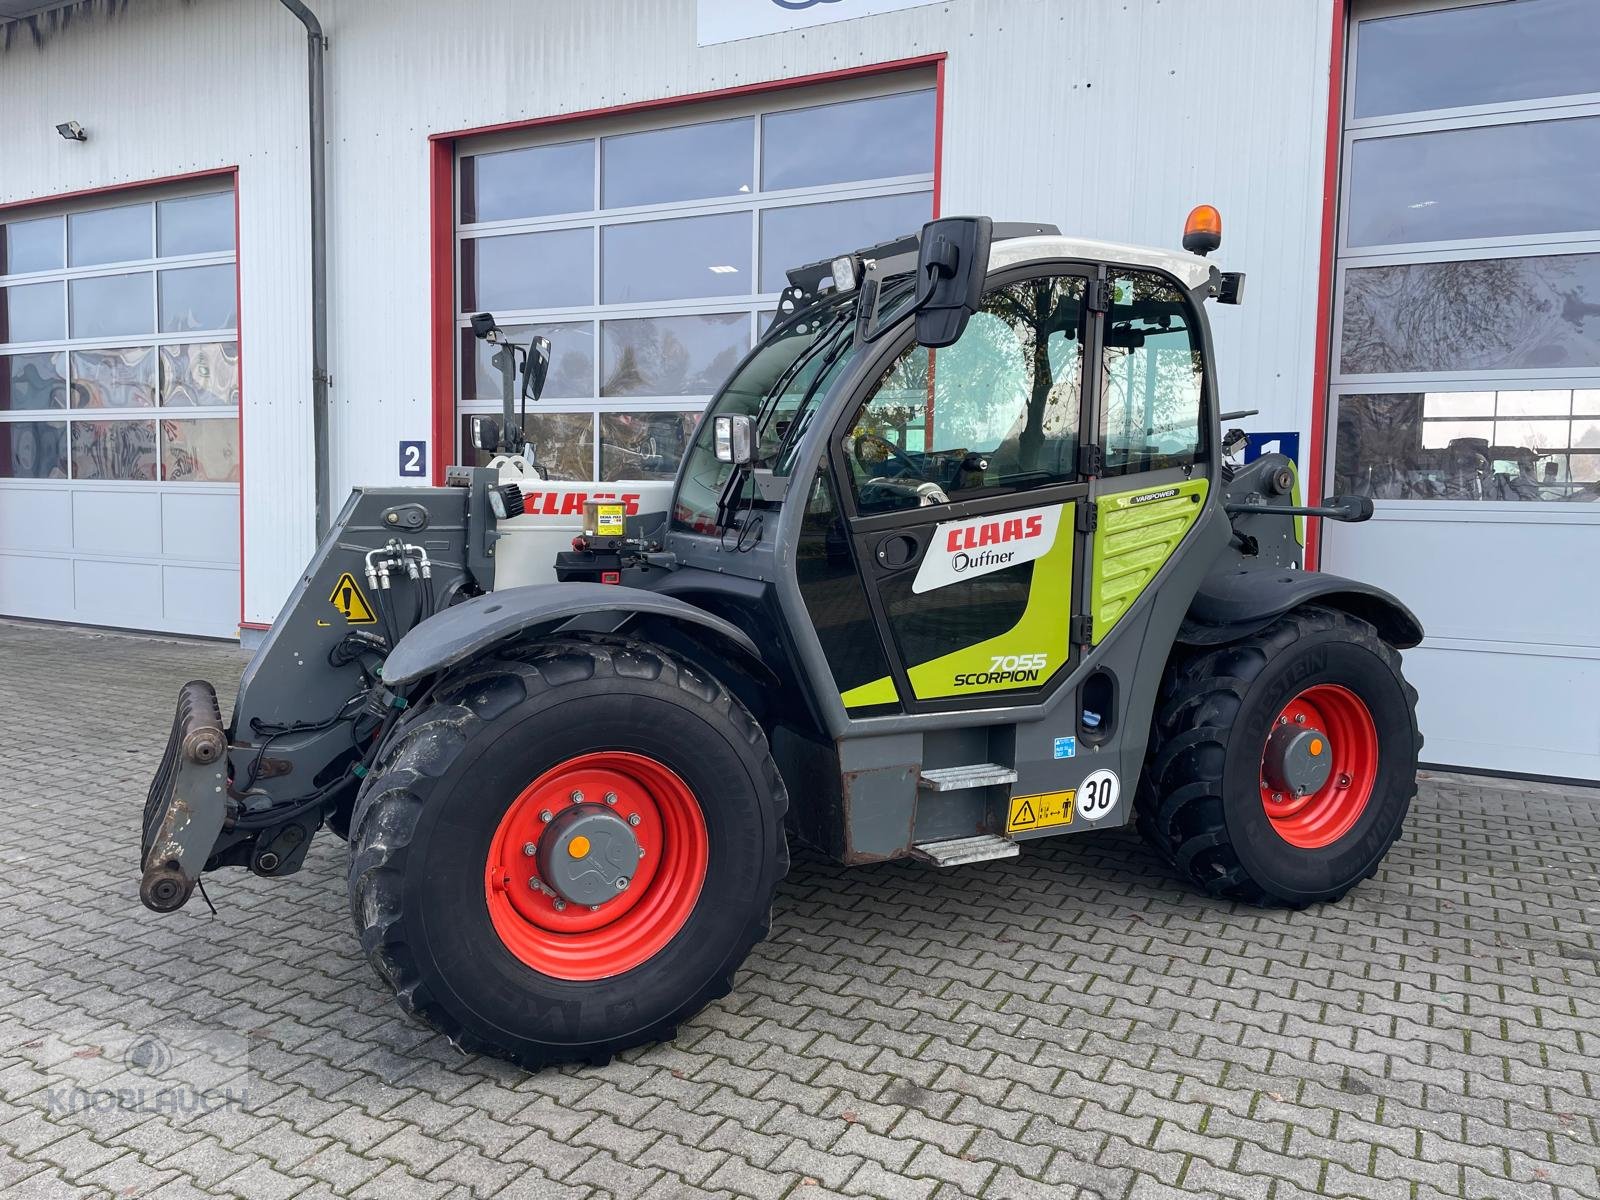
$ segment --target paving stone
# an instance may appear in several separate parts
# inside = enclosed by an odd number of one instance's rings
[[[271,882],[232,870],[214,876],[218,918],[194,907],[162,918],[143,911],[124,865],[95,872],[60,852],[64,834],[90,844],[124,836],[165,738],[177,689],[187,678],[212,678],[227,703],[245,658],[224,644],[0,622],[0,707],[11,721],[0,749],[0,839],[9,863],[0,887],[0,1187],[5,1198],[146,1195],[170,1200],[482,1197],[684,1200],[689,1197],[1123,1200],[1140,1197],[1600,1200],[1600,792],[1425,774],[1404,836],[1376,876],[1341,903],[1291,914],[1218,903],[1179,885],[1128,830],[1030,846],[1018,859],[942,873],[902,863],[843,870],[800,850],[775,907],[772,939],[755,949],[733,992],[684,1025],[675,1045],[631,1051],[608,1066],[526,1073],[465,1054],[399,1012],[358,954],[345,912],[343,844],[320,835],[299,875]],[[249,1101],[198,1116],[92,1104],[64,1112],[50,1097],[112,1086],[127,1076],[112,1052],[79,1055],[62,1040],[82,1029],[129,1037],[172,1022],[249,1037]],[[59,701],[48,710],[33,703],[31,681],[50,677]]]

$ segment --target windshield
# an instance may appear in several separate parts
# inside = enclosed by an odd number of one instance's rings
[[[854,335],[855,293],[827,297],[802,312],[775,325],[741,369],[724,386],[701,421],[686,460],[673,510],[673,526],[697,532],[714,532],[717,503],[732,466],[716,460],[713,442],[714,417],[719,414],[760,415],[755,465],[786,474],[804,430],[822,396],[855,355]]]

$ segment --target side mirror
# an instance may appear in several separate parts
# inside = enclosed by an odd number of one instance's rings
[[[500,419],[492,416],[473,415],[470,419],[470,439],[474,448],[481,451],[498,452],[503,428]]]
[[[542,393],[546,380],[550,363],[551,343],[547,337],[538,334],[531,340],[523,367],[522,397],[524,401],[531,399],[537,401]]]
[[[1323,499],[1322,508],[1336,510],[1337,515],[1329,513],[1333,519],[1353,523],[1366,521],[1372,517],[1375,510],[1374,502],[1370,497],[1351,495],[1339,495]]]
[[[953,217],[931,221],[923,226],[919,249],[915,322],[917,343],[935,349],[957,342],[971,316],[979,307],[988,267],[993,224],[988,217]]]
[[[716,458],[721,462],[746,467],[754,460],[755,424],[754,417],[747,415],[719,415],[714,418],[714,442]]]

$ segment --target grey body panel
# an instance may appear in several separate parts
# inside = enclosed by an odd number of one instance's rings
[[[384,665],[385,683],[401,686],[468,659],[496,643],[543,624],[554,627],[569,620],[597,614],[616,614],[619,619],[611,628],[620,628],[627,618],[640,615],[657,615],[708,628],[759,661],[762,656],[747,634],[729,622],[672,596],[635,587],[573,582],[518,587],[466,600],[419,624],[401,639]]]

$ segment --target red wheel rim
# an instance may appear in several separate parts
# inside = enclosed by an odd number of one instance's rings
[[[681,930],[698,900],[707,873],[708,841],[703,816],[691,790],[677,774],[650,757],[620,752],[582,754],[557,765],[532,782],[509,807],[493,837],[487,856],[485,890],[492,926],[507,949],[528,967],[557,979],[597,980],[626,972],[654,956]],[[543,814],[570,811],[575,803],[606,809],[627,822],[642,854],[625,890],[595,907],[564,902],[546,886],[535,886],[539,868],[527,847],[538,847],[550,824]]]
[[[1339,685],[1319,684],[1306,689],[1289,701],[1273,721],[1272,732],[1287,728],[1320,734],[1332,759],[1326,781],[1314,791],[1299,796],[1271,779],[1267,762],[1272,751],[1270,738],[1263,752],[1259,779],[1262,805],[1275,832],[1292,846],[1309,850],[1328,846],[1347,834],[1365,811],[1374,787],[1378,763],[1378,742],[1375,724],[1365,704],[1351,691]]]

